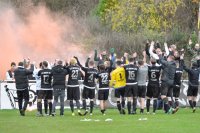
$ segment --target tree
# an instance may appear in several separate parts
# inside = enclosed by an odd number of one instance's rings
[[[178,7],[183,5],[182,4],[182,0],[130,0],[101,0],[97,9],[97,14],[105,24],[109,24],[113,30],[118,31],[123,31],[128,32],[137,31],[144,28],[160,31],[165,31],[169,30],[175,25],[174,18]]]

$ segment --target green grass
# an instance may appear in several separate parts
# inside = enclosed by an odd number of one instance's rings
[[[30,112],[26,112],[26,116],[24,117],[19,116],[18,110],[0,110],[0,133],[124,133],[183,133],[200,133],[200,110],[197,109],[196,113],[192,113],[192,109],[180,109],[176,114],[172,115],[168,115],[163,113],[163,111],[158,111],[156,115],[149,114],[139,115],[141,114],[133,115],[119,115],[117,109],[108,109],[106,116],[102,116],[99,110],[95,108],[93,116],[81,116],[83,117],[77,115],[73,117],[71,114],[70,110],[65,110],[65,116],[63,117],[58,116],[54,117],[35,117],[36,111]],[[101,121],[97,122],[93,121],[85,122],[79,121],[85,118],[94,120],[98,119]],[[139,121],[140,117],[147,118],[147,121]],[[108,118],[114,119],[112,122],[104,122]]]

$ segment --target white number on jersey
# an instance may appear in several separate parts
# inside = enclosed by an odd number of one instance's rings
[[[72,70],[72,78],[78,78],[78,70]]]
[[[135,72],[133,71],[128,71],[129,73],[128,79],[130,80],[134,80],[135,78]]]
[[[49,75],[43,75],[43,83],[45,84],[49,84]]]
[[[108,81],[108,74],[103,74],[101,75],[102,81],[102,83],[107,83]]]
[[[151,73],[151,78],[154,79],[156,78],[156,73],[154,72]]]
[[[88,80],[93,81],[94,74],[91,74],[88,78]]]

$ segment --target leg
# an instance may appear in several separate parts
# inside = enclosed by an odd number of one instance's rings
[[[56,114],[55,113],[55,109],[58,102],[58,96],[59,98],[58,90],[54,90],[53,92],[54,98],[52,110],[52,115]]]
[[[146,102],[147,113],[149,113],[150,109],[150,100],[151,100],[148,96]]]
[[[140,107],[141,105],[140,113],[144,113],[144,103],[145,99],[144,98],[140,98]]]
[[[23,111],[25,111],[29,102],[29,90],[27,89],[25,89],[23,94],[24,98],[24,100],[25,102],[24,101]]]
[[[90,112],[92,115],[94,104],[94,103],[93,99],[90,99]]]
[[[127,97],[127,102],[128,100],[127,104],[128,114],[131,114],[131,97]]]
[[[153,113],[155,113],[157,108],[157,98],[154,98],[153,103]]]
[[[46,114],[48,114],[48,101],[45,97],[44,102],[45,115]]]
[[[60,90],[60,107],[61,105],[60,110],[60,115],[64,115],[64,102],[65,94],[65,90]]]

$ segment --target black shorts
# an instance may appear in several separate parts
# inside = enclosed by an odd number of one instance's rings
[[[136,84],[134,85],[126,85],[125,90],[125,92],[124,96],[127,97],[137,97],[138,93],[138,85]]]
[[[98,90],[98,100],[107,100],[109,95],[109,89],[104,89],[106,90]]]
[[[162,82],[161,85],[161,95],[167,96],[168,97],[172,97],[173,89],[173,84],[169,84],[165,82]]]
[[[192,96],[196,97],[198,94],[198,86],[190,86],[188,87],[187,96]]]
[[[125,87],[121,87],[123,88],[116,88],[115,91],[115,96],[116,98],[120,98],[121,97],[119,96],[124,97],[125,91]]]
[[[53,90],[39,90],[38,93],[38,99],[45,99],[52,100],[53,98]]]
[[[138,86],[138,97],[143,98],[145,98],[146,94],[146,86]]]
[[[82,94],[82,98],[86,99],[90,98],[88,99],[94,99],[95,97],[95,89],[90,89],[86,87],[84,87]]]
[[[18,101],[20,101],[24,99],[25,101],[29,101],[29,90],[27,89],[23,90],[17,90],[17,93]]]
[[[181,86],[177,85],[174,85],[173,90],[173,97],[178,98],[180,95],[180,90]]]
[[[154,97],[152,98],[158,98],[160,90],[159,84],[148,84],[147,89],[147,91],[146,96],[150,98]]]
[[[67,90],[67,100],[80,100],[80,91],[79,87],[68,87]]]

